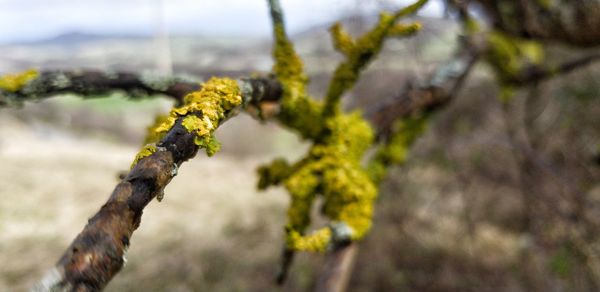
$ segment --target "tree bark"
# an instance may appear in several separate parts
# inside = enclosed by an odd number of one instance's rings
[[[358,252],[358,243],[351,243],[348,245],[337,249],[327,254],[320,277],[317,281],[314,291],[317,292],[342,292],[346,290],[353,267],[356,256]]]
[[[159,194],[177,173],[177,168],[185,161],[195,156],[199,147],[193,142],[196,135],[187,131],[181,124],[183,118],[179,118],[175,125],[157,145],[157,152],[139,161],[124,179],[117,185],[109,199],[89,221],[81,233],[77,236],[56,265],[33,290],[38,291],[97,291],[103,289],[106,285],[121,269],[124,263],[124,256],[133,232],[139,227],[143,210],[148,203]],[[277,100],[282,91],[278,83],[269,82],[269,79],[239,80],[242,91],[243,104],[255,103],[265,100]],[[239,110],[231,110],[227,116],[235,115]]]
[[[472,0],[481,3],[494,28],[515,36],[550,41],[556,41],[583,47],[591,47],[600,45],[600,0],[541,1],[537,0]]]

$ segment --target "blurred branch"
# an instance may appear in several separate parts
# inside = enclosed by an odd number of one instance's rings
[[[163,76],[141,73],[100,71],[96,70],[78,71],[45,71],[38,73],[36,77],[17,90],[11,91],[0,88],[0,107],[20,106],[25,102],[34,102],[62,94],[74,94],[85,99],[100,98],[114,92],[120,92],[132,99],[148,98],[157,95],[162,95],[174,99],[177,105],[183,103],[183,97],[189,93],[201,89],[201,83],[186,78],[175,76]],[[261,76],[241,78],[257,90],[265,90],[264,97],[261,102],[277,101],[281,93],[281,84],[273,76]],[[252,100],[254,107],[249,110],[260,109],[261,105]]]
[[[133,232],[139,227],[143,210],[152,199],[163,192],[164,188],[177,173],[178,167],[185,161],[195,156],[199,148],[197,144],[197,133],[190,132],[185,125],[184,119],[192,116],[203,115],[199,112],[193,111],[177,119],[174,125],[156,145],[156,151],[138,162],[122,181],[117,185],[109,199],[89,221],[81,233],[77,236],[56,265],[33,290],[38,291],[95,291],[103,289],[106,285],[121,269],[125,262],[124,256]],[[278,83],[271,83],[266,79],[238,80],[242,101],[240,106],[228,111],[219,120],[223,121],[236,114],[249,103],[257,103],[263,100],[277,100],[281,92],[280,88],[270,88],[273,86],[278,87]]]
[[[509,79],[505,80],[509,85],[522,86],[534,84],[555,77],[572,72],[582,67],[592,64],[592,63],[600,60],[600,52],[594,52],[586,56],[565,62],[557,66],[549,66],[533,65],[529,66],[519,73],[512,76]]]
[[[19,105],[27,101],[37,101],[57,95],[70,93],[79,95],[84,98],[97,98],[115,91],[123,92],[128,98],[142,98],[157,95],[163,95],[173,98],[180,103],[186,94],[200,88],[199,82],[194,82],[187,79],[176,77],[165,77],[149,74],[140,74],[124,72],[82,71],[45,71],[37,73],[36,77],[14,90],[0,89],[0,107]]]
[[[600,45],[600,0],[543,1],[533,0],[506,1],[501,0],[470,0],[482,5],[493,28],[517,37],[547,41],[558,41],[566,44],[584,47],[591,47]]]
[[[397,10],[393,14],[381,13],[378,22],[371,29],[355,39],[347,33],[339,22],[333,25],[330,29],[331,35],[335,49],[344,55],[344,59],[336,68],[328,87],[325,99],[325,105],[323,113],[324,118],[331,115],[336,110],[340,109],[340,100],[343,94],[352,88],[355,84],[360,76],[361,72],[375,59],[383,47],[384,42],[391,37],[403,37],[410,36],[417,32],[421,27],[421,23],[403,24],[397,22],[406,16],[416,13],[421,7],[427,3],[427,0],[419,0],[413,4]]]
[[[316,284],[314,291],[317,292],[342,292],[346,290],[352,270],[358,249],[358,243],[351,243],[349,244],[338,248],[327,254],[323,267],[322,272]]]
[[[380,104],[367,113],[378,134],[380,140],[384,145],[388,142],[394,132],[399,130],[392,127],[397,120],[408,118],[417,113],[430,113],[442,107],[450,101],[460,89],[466,77],[479,57],[479,47],[475,41],[478,37],[474,36],[463,40],[463,44],[458,50],[453,57],[439,67],[426,82],[420,84],[416,81],[408,82],[401,94],[385,103]],[[322,273],[317,281],[316,291],[344,291],[351,273],[354,259],[357,253],[358,247],[355,242],[347,246],[339,248],[328,254]],[[388,167],[392,161],[385,161],[381,163]],[[412,143],[413,139],[409,139],[408,143]]]
[[[400,94],[386,101],[379,103],[374,107],[366,110],[366,115],[372,122],[377,130],[378,138],[383,141],[387,141],[394,132],[393,125],[396,120],[403,118],[408,117],[417,113],[428,113],[436,110],[442,107],[455,97],[457,93],[461,88],[464,81],[474,65],[480,57],[483,47],[481,40],[481,35],[475,35],[462,39],[462,44],[451,58],[437,68],[427,81],[421,82],[417,80],[412,80],[406,83]]]

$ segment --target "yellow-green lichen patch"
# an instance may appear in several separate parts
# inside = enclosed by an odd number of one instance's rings
[[[0,89],[11,92],[16,92],[20,90],[28,83],[39,76],[39,71],[32,69],[20,73],[14,74],[8,74],[0,77]]]
[[[489,49],[487,55],[487,60],[492,66],[496,72],[499,78],[502,82],[512,79],[522,73],[525,68],[532,65],[538,65],[542,63],[544,59],[544,51],[542,45],[538,42],[516,38],[497,31],[494,31],[488,34],[487,40],[489,44]]]
[[[429,1],[427,0],[420,0],[412,4],[397,11],[395,15],[396,17],[401,18],[415,13],[421,8]]]
[[[134,160],[131,165],[131,169],[141,160],[144,158],[149,156],[156,152],[157,150],[156,146],[153,144],[147,144],[138,152]]]
[[[159,142],[162,138],[164,133],[160,132],[162,133],[157,132],[157,128],[163,124],[168,120],[170,116],[165,114],[160,114],[155,117],[153,124],[148,127],[146,133],[147,131],[146,136],[144,140],[144,144],[148,144],[155,143]]]
[[[308,79],[304,71],[304,66],[302,60],[296,52],[291,41],[287,38],[285,30],[282,24],[275,24],[274,29],[275,44],[273,54],[275,61],[273,68],[273,71],[284,87],[284,99],[291,99],[299,97],[306,96],[306,84]]]
[[[302,236],[299,232],[295,231],[291,231],[288,235],[287,248],[295,250],[307,251],[316,252],[324,252],[331,239],[332,235],[332,231],[328,228],[324,228],[314,232],[307,236]]]
[[[401,17],[414,12],[424,4],[427,0],[420,0],[414,4],[393,14],[382,14],[377,25],[370,31],[355,40],[346,32],[340,24],[336,24],[330,29],[334,47],[347,57],[336,69],[324,102],[315,100],[306,93],[307,78],[303,70],[303,64],[286,35],[281,16],[273,17],[275,42],[274,53],[275,64],[273,70],[276,76],[283,86],[283,94],[280,111],[277,118],[280,123],[296,131],[304,138],[313,142],[312,147],[302,159],[294,163],[279,159],[258,169],[259,177],[258,188],[263,189],[273,185],[283,185],[291,196],[291,202],[287,212],[286,237],[286,247],[291,250],[312,251],[324,251],[333,244],[337,244],[341,241],[362,239],[370,228],[373,212],[373,205],[377,195],[377,186],[360,163],[366,152],[374,143],[374,132],[359,112],[347,114],[342,111],[339,101],[342,94],[354,85],[363,69],[381,49],[384,40],[391,36],[403,36],[412,34],[420,28],[420,24],[414,23],[405,25],[396,23]],[[320,195],[323,199],[322,213],[334,223],[306,234],[311,222],[311,211],[314,201]],[[272,6],[272,14],[277,16],[277,10]]]
[[[292,99],[285,99],[281,101],[281,107],[277,118],[280,123],[296,131],[302,138],[312,140],[318,138],[322,131],[323,127],[323,120],[322,116],[323,108],[323,103],[319,101],[316,101],[306,96]]]
[[[382,181],[387,171],[387,167],[391,165],[396,165],[403,164],[406,160],[410,148],[414,142],[425,130],[429,116],[425,114],[419,116],[402,119],[397,121],[394,126],[394,133],[387,142],[378,149],[374,157],[370,162],[368,166],[368,172],[372,180],[377,183]]]
[[[256,187],[260,190],[264,190],[271,185],[277,185],[281,183],[283,179],[288,178],[292,170],[289,164],[284,158],[279,158],[272,161],[270,165],[265,165],[261,166],[257,169],[259,177],[259,181]]]
[[[404,24],[397,24],[390,28],[389,32],[388,33],[389,36],[397,36],[402,37],[414,34],[420,30],[422,29],[422,24],[418,22],[414,22],[416,23]]]
[[[354,49],[355,44],[353,39],[339,22],[333,25],[330,29],[331,36],[334,48],[338,51],[346,55],[351,53]]]
[[[182,122],[182,126],[190,132],[195,132],[199,136],[204,136],[209,135],[210,131],[214,129],[214,126],[208,117],[204,114],[202,119],[195,115],[189,115],[184,118]]]
[[[215,138],[213,134],[216,129],[222,120],[226,118],[229,113],[242,104],[242,98],[240,89],[238,84],[235,80],[227,78],[212,78],[203,85],[201,90],[189,94],[185,97],[183,106],[172,109],[168,117],[162,118],[162,123],[154,128],[154,134],[160,137],[170,130],[179,118],[183,119],[181,123],[183,127],[191,133],[196,135],[194,141],[197,146],[206,149],[207,155],[211,156],[220,149],[220,144]]]
[[[412,35],[422,27],[419,23],[405,24],[395,24],[400,18],[415,11],[428,1],[418,1],[417,3],[400,10],[393,14],[385,13],[381,13],[377,24],[370,30],[355,40],[346,32],[343,29],[340,23],[334,24],[330,30],[333,42],[335,48],[346,56],[345,61],[340,64],[336,69],[329,85],[325,100],[325,104],[324,115],[331,115],[333,111],[338,109],[339,101],[344,92],[352,88],[358,79],[360,73],[374,58],[381,50],[384,42],[386,38],[391,36],[395,37]]]
[[[296,131],[305,139],[313,139],[318,136],[322,129],[320,116],[323,108],[322,103],[314,100],[307,95],[306,86],[308,79],[304,71],[302,60],[296,52],[291,41],[287,38],[284,27],[281,23],[274,24],[274,33],[275,41],[273,55],[275,62],[273,67],[273,71],[283,87],[283,95],[280,101],[281,106],[277,119],[284,125]]]
[[[188,131],[195,134],[194,140],[195,144],[202,148],[206,148],[206,152],[210,157],[220,149],[220,145],[213,134],[216,129],[222,120],[226,118],[236,107],[242,104],[242,99],[240,90],[238,84],[235,80],[227,78],[212,78],[203,85],[201,90],[188,94],[184,99],[184,105],[172,109],[168,115],[161,115],[157,116],[153,125],[149,127],[148,133],[145,141],[150,143],[143,147],[136,157],[132,165],[132,169],[138,161],[156,152],[156,148],[155,144],[173,127],[178,119],[182,119],[181,124]]]
[[[344,222],[352,231],[351,240],[359,240],[370,230],[373,205],[377,192],[375,186],[361,166],[360,161],[366,151],[373,143],[373,131],[359,113],[340,114],[328,120],[324,126],[328,130],[320,137],[321,141],[313,145],[306,157],[292,165],[280,159],[275,161],[270,165],[259,168],[260,181],[259,187],[264,188],[270,185],[283,184],[290,194],[291,198],[291,204],[288,210],[287,240],[287,247],[295,250],[314,251],[324,251],[331,242],[331,231],[329,227],[325,227],[309,234],[303,235],[310,223],[310,211],[316,195],[321,195],[324,199],[323,213],[331,220]]]

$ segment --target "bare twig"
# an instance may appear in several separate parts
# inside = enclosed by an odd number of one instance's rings
[[[573,60],[567,61],[557,66],[551,66],[533,65],[526,67],[523,71],[513,75],[505,81],[508,85],[522,86],[531,85],[565,74],[569,73],[600,60],[600,53],[595,52],[590,54]]]

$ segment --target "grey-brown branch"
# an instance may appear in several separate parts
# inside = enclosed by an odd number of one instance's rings
[[[588,65],[600,60],[600,52],[596,52],[568,61],[556,66],[540,65],[531,65],[526,67],[520,72],[511,76],[507,76],[506,80],[504,80],[508,85],[519,86],[526,86],[547,80],[557,76],[567,74]]]
[[[106,72],[91,70],[84,70],[80,71],[42,71],[37,77],[15,92],[7,91],[0,89],[0,107],[21,105],[25,102],[36,101],[62,94],[75,94],[84,98],[98,98],[117,91],[132,99],[143,98],[159,95],[169,96],[179,102],[188,93],[199,88],[201,83],[182,77],[167,77],[150,74],[140,74],[125,72]]]
[[[81,233],[77,236],[56,265],[33,290],[38,291],[99,291],[121,270],[124,263],[124,256],[133,233],[140,225],[143,210],[148,203],[161,192],[176,174],[179,166],[185,161],[195,156],[199,148],[194,142],[195,134],[188,132],[181,124],[181,117],[175,125],[157,145],[157,152],[139,161],[123,180],[117,185],[109,199],[89,221]],[[244,104],[257,103],[263,100],[277,100],[281,94],[280,84],[268,79],[255,78],[239,81]],[[233,110],[225,115],[234,115],[238,110]]]

